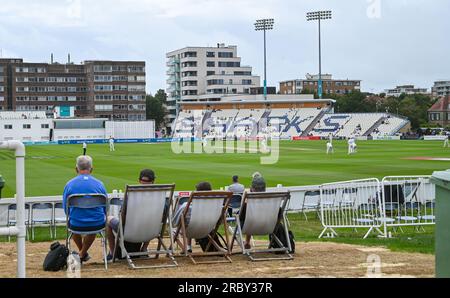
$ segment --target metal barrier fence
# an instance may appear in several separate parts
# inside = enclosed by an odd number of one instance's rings
[[[414,226],[416,230],[421,229],[426,225],[435,225],[435,186],[430,181],[430,176],[389,176],[382,179],[382,187],[384,216],[382,219],[384,226],[384,234],[388,235],[388,228],[398,229],[402,230],[403,226]]]
[[[381,229],[384,224],[378,220],[383,213],[380,191],[380,184],[379,180],[375,178],[366,179],[325,184],[320,186],[320,219],[324,228],[318,238],[321,238],[329,230],[328,236],[333,237],[338,235],[335,229],[342,228],[352,228],[354,229],[361,228],[368,229],[363,238],[367,238],[370,233],[374,231],[379,233],[380,235],[384,235]]]

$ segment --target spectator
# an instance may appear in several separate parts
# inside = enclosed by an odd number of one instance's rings
[[[180,224],[181,216],[186,208],[188,202],[184,202],[179,206],[178,207],[173,218],[173,224],[175,231],[177,228]],[[196,191],[211,191],[212,189],[212,185],[208,182],[201,182],[196,185]],[[185,221],[186,227],[188,226],[190,219],[190,215],[192,207],[192,205],[190,205],[189,210],[186,215]],[[188,245],[187,249],[190,254],[192,251],[192,239],[188,237]]]
[[[259,172],[255,172],[252,176],[252,181],[251,185],[250,192],[265,192],[266,190],[266,183],[263,177]],[[252,235],[246,235],[246,239],[244,245],[245,249],[251,249],[251,243],[250,245]],[[245,218],[245,210],[241,210],[241,219]],[[243,225],[243,220],[242,223]]]
[[[93,162],[91,156],[79,156],[76,161],[76,171],[78,176],[69,181],[64,188],[63,197],[63,207],[66,211],[67,200],[70,195],[79,194],[102,194],[107,195],[107,192],[102,182],[91,175],[93,170]],[[106,211],[104,207],[99,207],[91,209],[72,208],[68,209],[70,220],[67,224],[73,231],[86,232],[100,230],[105,226],[106,216]],[[79,251],[80,261],[85,262],[90,259],[88,252],[97,235],[87,235],[83,237],[75,232],[73,233],[73,239]]]
[[[119,219],[113,216],[109,216],[107,220],[106,234],[107,234],[110,252],[107,257],[107,261],[112,260],[115,247],[115,237],[113,231],[118,234],[119,224],[120,223]],[[153,170],[149,169],[145,169],[140,172],[139,179],[138,179],[140,184],[154,184],[155,178],[155,174]],[[149,242],[145,242],[143,243],[125,243],[126,247],[129,252],[144,252],[148,249]]]
[[[245,190],[245,189],[244,185],[240,184],[238,180],[239,180],[239,177],[236,175],[235,174],[232,178],[232,182],[234,182],[228,187],[228,191],[233,192],[233,194],[242,194]]]

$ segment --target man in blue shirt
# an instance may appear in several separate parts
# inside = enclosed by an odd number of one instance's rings
[[[71,195],[78,194],[103,194],[107,196],[107,192],[102,182],[91,175],[93,168],[93,162],[91,156],[79,156],[76,161],[76,171],[78,176],[69,181],[64,188],[63,199],[63,207],[66,211],[67,198]],[[87,209],[75,208],[71,207],[69,211],[70,217],[70,221],[67,225],[73,230],[82,232],[86,232],[99,230],[105,226],[106,218],[106,213],[105,208],[101,207]],[[84,262],[88,261],[90,258],[88,250],[96,238],[95,234],[82,237],[81,235],[74,233],[73,238],[74,241],[79,250],[80,260]]]

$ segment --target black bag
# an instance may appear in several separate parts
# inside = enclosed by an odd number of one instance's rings
[[[68,248],[64,245],[63,245],[58,242],[53,242],[50,247],[50,250],[45,259],[43,265],[43,270],[46,271],[51,271],[55,272],[61,270],[67,266],[67,257],[69,256],[69,252]]]
[[[204,237],[206,238],[197,239],[198,244],[201,246],[203,252],[214,252],[218,251],[216,247],[211,243],[211,244],[207,250],[207,248],[209,241],[209,237]],[[214,233],[216,234],[213,237],[214,241],[222,248],[225,249],[225,243],[226,243],[222,236],[218,233]]]
[[[143,245],[143,243],[135,243],[124,241],[124,245],[127,252],[130,253],[134,253],[141,252],[141,249]],[[122,257],[122,253],[120,245],[117,245],[116,250],[116,258],[120,260],[124,259],[127,257]],[[138,258],[138,256],[133,256],[132,259],[134,258]]]
[[[288,247],[288,243],[286,237],[284,226],[280,223],[278,223],[275,228],[273,234],[283,243],[284,247]],[[289,230],[288,232],[290,245],[291,245],[291,249],[288,253],[295,253],[295,241],[293,233]],[[277,241],[276,242],[274,238],[271,234],[269,237],[270,243],[270,248],[280,248],[280,246]],[[276,254],[282,254],[285,252],[276,252]]]

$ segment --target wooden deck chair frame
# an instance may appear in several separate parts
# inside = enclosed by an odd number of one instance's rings
[[[178,265],[174,258],[172,248],[173,247],[172,226],[171,217],[172,213],[173,195],[175,187],[175,184],[148,184],[144,185],[127,185],[123,203],[119,216],[119,223],[118,232],[116,236],[116,241],[115,250],[113,253],[113,262],[116,262],[118,252],[117,248],[120,247],[122,255],[126,258],[128,265],[130,269],[143,269],[158,268],[177,267]],[[165,200],[169,199],[167,207],[163,207],[163,213],[161,216],[161,229],[158,235],[154,238],[142,242],[145,242],[157,239],[158,243],[156,249],[149,249],[144,252],[127,252],[125,245],[125,235],[127,219],[128,214],[127,214],[130,197],[130,192],[162,192],[169,193],[169,198],[165,197]],[[165,254],[169,258],[172,263],[160,265],[155,265],[137,266],[133,261],[133,257],[147,257],[144,259],[158,259],[161,254]],[[167,229],[167,223],[169,226],[168,236],[170,243],[169,245],[164,243],[164,234]]]
[[[70,244],[73,234],[84,235],[89,235],[98,234],[102,237],[103,251],[103,258],[105,269],[106,270],[108,269],[107,256],[107,248],[106,225],[106,220],[108,215],[109,203],[108,197],[104,194],[95,193],[91,194],[75,194],[71,195],[67,198],[66,211],[67,234],[66,239],[66,247],[70,250]],[[80,208],[85,209],[96,208],[101,207],[105,208],[105,225],[102,229],[95,231],[77,231],[70,229],[70,215],[69,208]],[[79,201],[87,197],[93,197],[97,198],[97,203],[93,204],[88,199],[84,204]],[[73,204],[72,201],[76,201]]]
[[[292,250],[289,238],[289,234],[286,213],[286,207],[290,199],[290,192],[245,192],[241,204],[241,214],[236,216],[237,227],[233,236],[230,247],[232,251],[235,239],[240,244],[241,248],[241,252],[237,252],[248,256],[253,261],[285,260],[292,260],[293,258],[290,252]],[[281,198],[280,206],[277,206],[277,209],[272,211],[273,213],[269,216],[276,219],[273,223],[272,221],[273,227],[267,227],[266,230],[274,231],[276,226],[280,223],[283,224],[285,236],[288,241],[288,246],[287,248],[273,232],[269,232],[265,234],[272,238],[279,246],[279,248],[270,248],[270,242],[266,249],[251,248],[247,250],[244,246],[244,242],[243,233],[245,233],[245,224],[250,222],[250,225],[256,221],[252,218],[249,218],[248,214],[246,214],[248,210],[249,201],[258,199],[261,200],[269,200],[276,198]],[[288,256],[272,257],[255,257],[254,254],[269,253],[275,253],[277,252],[283,252]],[[243,224],[241,222],[241,216],[245,216],[245,220]],[[260,219],[262,214],[257,214]],[[255,233],[249,233],[253,235],[259,235]],[[258,234],[261,236],[264,234]]]
[[[187,204],[181,215],[179,223],[174,236],[174,240],[182,250],[182,255],[189,257],[191,261],[195,264],[228,263],[232,262],[230,256],[231,254],[230,249],[229,232],[226,217],[227,219],[228,206],[233,193],[225,191],[196,191],[191,193],[190,197],[186,204]],[[190,211],[191,215],[190,223],[193,222],[192,218],[193,210],[189,211],[191,204],[193,209],[200,200],[211,200],[213,199],[218,200],[218,199],[222,201],[222,207],[217,221],[214,225],[209,233],[204,235],[204,237],[208,237],[209,242],[207,244],[205,252],[197,253],[188,252],[188,239],[187,235],[189,232],[189,225],[191,224],[186,225],[186,219]],[[223,224],[225,237],[221,237],[225,243],[225,248],[221,247],[213,238],[218,232],[218,228]],[[213,256],[221,256],[226,259],[224,260],[204,261],[200,262],[193,257],[209,257]],[[212,252],[208,252],[208,249],[213,245],[217,251]]]

